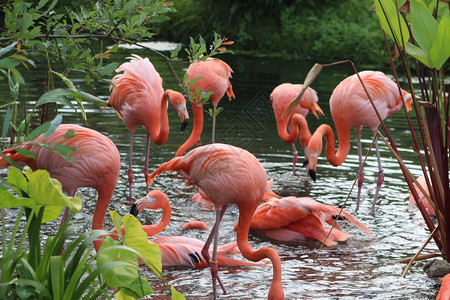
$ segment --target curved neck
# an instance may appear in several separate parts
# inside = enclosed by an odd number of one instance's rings
[[[170,94],[170,90],[165,91],[161,99],[160,122],[156,128],[152,126],[152,127],[145,126],[154,143],[158,145],[162,145],[167,141],[169,132],[168,107],[168,101]],[[148,121],[151,122],[151,120]]]
[[[269,258],[271,260],[273,268],[273,276],[272,281],[269,292],[268,299],[284,299],[284,295],[283,288],[281,282],[281,262],[280,258],[278,254],[274,249],[266,247],[260,249],[256,251],[250,248],[248,241],[249,227],[251,220],[253,214],[256,208],[252,210],[243,209],[239,208],[239,217],[237,233],[237,241],[239,249],[244,257],[254,262],[259,261],[265,258]]]
[[[337,131],[338,135],[339,147],[335,154],[335,138],[333,130],[330,125],[322,124],[316,131],[311,138],[309,145],[316,143],[321,146],[319,146],[320,151],[322,147],[322,138],[325,134],[326,142],[326,157],[329,162],[334,166],[340,166],[346,159],[350,150],[350,128],[338,128]],[[313,150],[308,146],[309,151]],[[320,156],[320,153],[316,154]]]
[[[175,155],[176,156],[181,156],[196,143],[199,139],[201,135],[203,128],[203,104],[199,102],[198,106],[193,103],[191,103],[192,107],[194,122],[190,137],[188,139],[185,143],[180,146]]]
[[[283,141],[287,143],[295,143],[300,133],[300,142],[303,148],[307,145],[311,136],[311,133],[308,126],[306,119],[303,115],[296,113],[290,119],[290,125],[288,119],[283,120],[280,118],[277,123],[278,134]],[[289,123],[289,133],[287,129]]]
[[[151,225],[143,225],[143,230],[147,233],[148,237],[150,237],[159,233],[163,231],[168,225],[170,221],[171,217],[172,211],[170,203],[165,201],[165,202],[162,208],[163,210],[163,214],[161,219],[157,224]]]

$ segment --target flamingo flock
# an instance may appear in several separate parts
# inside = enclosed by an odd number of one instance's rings
[[[167,141],[169,133],[168,100],[181,119],[181,131],[186,127],[189,117],[184,96],[176,91],[163,89],[163,80],[148,58],[134,55],[116,70],[119,74],[112,78],[108,102],[130,131],[130,144],[128,162],[129,198],[133,196],[133,137],[137,126],[142,125],[147,130],[147,138],[144,171],[148,194],[133,204],[131,213],[135,215],[145,209],[163,209],[163,216],[156,225],[142,225],[152,242],[160,246],[164,266],[183,266],[197,268],[211,268],[212,294],[216,299],[218,286],[227,294],[226,283],[221,280],[218,266],[254,266],[273,269],[267,299],[285,299],[282,277],[282,261],[274,248],[270,247],[255,250],[250,246],[248,238],[250,231],[272,240],[285,241],[318,240],[326,246],[334,246],[354,236],[344,232],[338,223],[342,221],[359,228],[372,238],[371,231],[348,212],[335,206],[320,203],[311,198],[281,197],[270,190],[265,168],[256,157],[246,150],[232,145],[215,143],[216,110],[219,102],[226,93],[230,101],[235,97],[230,80],[232,68],[223,61],[213,58],[192,63],[187,70],[188,86],[193,96],[191,100],[193,123],[191,135],[179,148],[172,159],[155,168],[150,175],[148,166],[150,142],[161,145]],[[355,127],[360,163],[362,168],[361,127],[368,126],[375,135],[380,123],[360,82],[354,74],[344,79],[335,89],[329,101],[331,114],[337,131],[339,145],[336,154],[334,132],[331,126],[322,124],[312,134],[308,126],[307,115],[312,114],[318,118],[324,113],[319,106],[317,92],[309,88],[286,119],[282,117],[290,103],[298,94],[303,86],[286,83],[281,84],[274,89],[270,96],[279,136],[286,143],[291,144],[293,152],[292,170],[295,170],[298,157],[296,143],[298,139],[305,155],[304,166],[312,180],[317,181],[317,162],[322,150],[323,136],[326,140],[326,159],[334,166],[339,166],[345,161],[350,149],[350,128]],[[116,146],[108,137],[94,130],[75,125],[62,124],[48,137],[40,136],[34,141],[2,151],[8,158],[34,169],[44,169],[61,182],[65,192],[73,196],[79,187],[90,187],[99,191],[92,222],[92,229],[103,229],[105,215],[117,184],[120,168],[120,156]],[[160,174],[173,172],[181,173],[188,185],[198,186],[199,192],[193,198],[215,213],[215,223],[206,241],[180,236],[153,236],[163,232],[170,222],[172,209],[169,200],[163,191],[149,189]],[[411,96],[380,71],[364,71],[359,74],[382,120],[399,110],[404,102],[410,110]],[[239,217],[235,226],[236,241],[219,246],[219,232],[221,220],[230,204],[238,207]],[[210,99],[213,108],[212,143],[201,146],[201,136],[204,122],[203,109],[204,103],[200,101],[199,93],[211,93]],[[73,162],[69,162],[46,148],[39,147],[36,143],[50,143],[74,146],[77,150],[72,154]],[[377,143],[375,143],[379,174],[371,215],[374,214],[376,200],[384,177]],[[208,231],[207,226],[199,219],[186,224],[183,229],[199,228]],[[35,152],[36,158],[25,157],[18,152],[19,147]],[[364,175],[361,171],[358,181],[358,207]],[[66,139],[63,135],[71,129],[76,135]],[[9,162],[0,157],[0,167],[7,167]],[[232,258],[231,255],[240,255],[252,262]],[[102,241],[96,241],[95,245],[97,252]],[[62,223],[68,217],[66,211]]]

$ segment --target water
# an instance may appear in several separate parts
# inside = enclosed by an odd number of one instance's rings
[[[381,142],[382,161],[385,172],[385,180],[380,194],[375,217],[369,215],[378,173],[375,153],[370,154],[367,163],[360,211],[355,213],[356,189],[352,192],[345,208],[373,231],[376,239],[372,239],[357,229],[343,225],[345,231],[354,235],[351,239],[334,247],[321,248],[318,242],[287,244],[271,241],[253,234],[248,238],[253,249],[271,246],[280,254],[283,266],[283,285],[287,299],[433,299],[437,293],[439,281],[428,278],[419,267],[413,267],[405,279],[400,277],[405,266],[395,261],[414,254],[428,236],[423,221],[417,209],[408,205],[408,190],[395,159]],[[232,82],[237,99],[231,102],[223,98],[219,105],[225,109],[217,118],[217,141],[233,144],[247,149],[259,159],[266,169],[269,179],[274,179],[273,190],[283,196],[309,196],[322,203],[342,206],[349,192],[358,169],[358,161],[355,137],[352,131],[352,148],[346,162],[338,167],[332,167],[323,157],[318,161],[317,182],[311,182],[300,163],[294,175],[291,169],[292,159],[291,146],[282,142],[278,135],[268,96],[274,87],[283,82],[301,83],[312,64],[308,62],[237,56],[223,57],[234,70]],[[152,187],[166,192],[173,205],[173,217],[168,227],[161,235],[185,235],[206,241],[209,231],[183,231],[179,228],[187,221],[202,220],[212,229],[214,213],[201,211],[189,198],[197,191],[169,173],[157,179]],[[101,108],[86,104],[89,126],[109,136],[116,144],[121,154],[122,166],[118,186],[109,208],[123,214],[127,213],[128,180],[127,173],[129,142],[128,129],[109,107],[104,113]],[[225,267],[220,269],[220,275],[228,291],[228,295],[219,294],[221,299],[261,299],[266,298],[271,278],[271,269],[264,267],[247,267],[237,268]],[[168,268],[163,271],[169,282],[189,299],[211,299],[210,269],[196,270],[181,268]],[[311,130],[323,123],[333,124],[327,102],[335,86],[352,72],[348,65],[324,69],[312,86],[318,93],[325,116],[317,120],[312,116],[307,117]],[[189,136],[192,121],[184,133],[179,133],[179,119],[170,106],[169,113],[171,132],[167,143],[162,146],[151,145],[150,171],[171,158],[176,150]],[[410,147],[411,143],[402,109],[386,121],[402,156],[414,175],[420,174],[417,161]],[[135,137],[133,170],[135,175],[134,196],[138,199],[146,194],[143,170],[146,134],[143,128],[138,128]],[[44,69],[34,69],[26,78],[28,85],[21,88],[22,99],[27,99],[26,109],[30,109],[36,100],[36,91],[40,91],[45,74]],[[114,59],[121,63],[131,53],[149,56],[165,81],[165,88],[178,89],[162,60],[146,52],[138,50],[121,50]],[[231,231],[238,215],[236,207],[231,207],[224,217],[221,227],[220,244],[235,241],[235,233]],[[96,191],[82,188],[79,192],[83,199],[83,210],[75,217],[80,223],[91,218],[95,204]],[[88,87],[82,79],[74,79],[77,86],[106,100],[109,95],[108,86],[101,82]],[[149,272],[143,270],[156,290],[154,298],[167,299],[166,288]],[[82,124],[81,117],[69,108],[61,108],[65,122]],[[211,120],[207,116],[201,141],[208,144],[211,134]],[[159,221],[160,213],[149,212],[139,217],[147,224]],[[372,141],[372,133],[366,128],[362,133],[364,154]],[[181,77],[187,65],[176,63],[175,68]],[[433,252],[438,248],[433,244],[426,246],[425,253]],[[8,101],[9,94],[0,95],[1,104]],[[108,216],[105,228],[113,227]],[[8,90],[1,81],[3,91]]]

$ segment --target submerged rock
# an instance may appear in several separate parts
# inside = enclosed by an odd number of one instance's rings
[[[423,269],[424,271],[429,277],[434,278],[438,278],[443,277],[447,274],[450,273],[450,265],[447,261],[440,259],[434,259],[424,265]]]

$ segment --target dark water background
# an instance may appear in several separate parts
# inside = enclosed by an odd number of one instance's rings
[[[283,267],[283,283],[286,299],[433,299],[437,293],[439,281],[428,278],[419,267],[414,267],[404,279],[400,277],[405,265],[395,261],[414,254],[428,236],[422,218],[416,208],[408,205],[408,189],[397,163],[387,147],[380,142],[385,179],[380,195],[375,217],[369,215],[378,173],[375,153],[370,153],[365,170],[365,181],[362,193],[362,208],[355,214],[356,189],[353,191],[345,208],[372,230],[377,239],[371,239],[357,229],[343,225],[345,231],[354,234],[353,238],[334,247],[320,248],[318,241],[293,244],[274,242],[253,234],[249,237],[251,246],[256,249],[271,245],[281,256]],[[237,99],[231,102],[223,98],[219,105],[225,109],[217,118],[216,141],[243,147],[253,153],[265,167],[269,178],[274,180],[273,190],[283,196],[309,196],[324,204],[342,205],[349,192],[358,169],[358,161],[355,135],[352,131],[352,148],[346,162],[338,167],[333,167],[322,157],[318,162],[317,181],[312,183],[299,163],[295,174],[291,171],[292,157],[291,147],[278,137],[269,95],[278,84],[286,82],[302,83],[313,63],[301,61],[251,57],[235,55],[223,58],[234,70],[232,83]],[[161,235],[188,235],[205,241],[210,231],[183,231],[179,228],[187,221],[202,220],[211,228],[214,222],[214,213],[201,211],[189,198],[197,191],[192,187],[186,187],[183,181],[170,174],[157,178],[152,187],[167,193],[174,209],[171,223]],[[128,179],[127,175],[129,140],[128,130],[110,107],[103,112],[102,107],[86,104],[89,126],[105,134],[115,142],[121,154],[122,166],[118,186],[109,208],[123,214],[130,212],[125,200],[128,194]],[[220,269],[220,275],[229,293],[222,299],[261,299],[266,298],[271,279],[271,270],[265,267],[225,268]],[[164,269],[164,274],[170,283],[190,299],[211,299],[210,271],[179,268]],[[334,86],[353,72],[348,65],[342,65],[323,70],[312,86],[318,92],[320,104],[326,115],[318,120],[311,116],[307,118],[312,131],[322,123],[332,124],[328,101]],[[172,157],[179,146],[189,137],[193,119],[185,132],[179,133],[179,118],[169,106],[170,132],[168,142],[161,146],[151,145],[149,168],[150,172]],[[403,109],[389,118],[386,123],[404,160],[415,176],[421,175],[415,156],[410,148],[411,140],[406,124]],[[133,169],[135,174],[134,197],[139,198],[146,194],[143,170],[146,134],[143,128],[138,128],[135,136]],[[27,85],[21,88],[22,109],[31,109],[45,79],[45,69],[37,68],[26,74]],[[112,59],[122,63],[131,52],[149,57],[165,81],[164,88],[179,89],[162,60],[149,52],[138,50],[122,50]],[[83,200],[83,210],[74,217],[79,222],[84,222],[89,229],[96,198],[96,191],[82,188],[79,192]],[[220,244],[236,240],[232,228],[237,218],[237,209],[233,206],[225,215],[221,227]],[[90,86],[81,79],[71,78],[79,88],[106,100],[109,96],[109,86],[100,81]],[[59,112],[64,114],[64,122],[82,124],[82,118],[67,107],[61,107]],[[156,291],[156,298],[167,299],[165,287],[148,272]],[[362,133],[363,153],[366,153],[372,140],[372,133],[366,127]],[[206,115],[202,141],[208,144],[211,134],[211,120]],[[160,213],[149,212],[140,217],[143,222],[150,224],[159,221]],[[1,85],[0,104],[11,101],[5,79]],[[180,77],[184,74],[187,64],[177,63],[175,67]],[[427,245],[425,253],[436,251],[436,245]],[[107,217],[105,228],[112,229],[111,220]],[[50,233],[55,224],[47,224]]]

